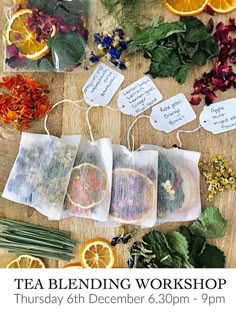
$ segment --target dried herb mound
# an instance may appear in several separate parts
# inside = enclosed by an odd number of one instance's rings
[[[131,248],[130,253],[130,257],[128,262],[129,268],[225,268],[225,257],[223,252],[215,246],[207,244],[206,239],[209,238],[213,238],[224,237],[226,230],[227,222],[221,215],[218,208],[214,207],[208,207],[190,227],[181,226],[178,231],[174,231],[166,233],[162,233],[156,230],[154,230],[144,235],[141,240],[134,243]]]
[[[147,73],[151,75],[153,78],[160,77],[174,77],[178,83],[183,84],[186,80],[188,72],[189,66],[192,65],[202,66],[206,64],[208,60],[219,54],[219,48],[218,46],[212,37],[207,27],[201,21],[194,17],[181,17],[179,21],[175,22],[165,23],[160,19],[154,22],[149,26],[143,29],[138,29],[136,33],[134,34],[133,39],[128,48],[130,53],[143,52],[145,57],[151,60],[151,66]]]
[[[4,123],[13,125],[16,130],[22,131],[28,129],[31,122],[35,120],[38,120],[44,116],[48,112],[51,107],[51,105],[48,99],[47,94],[49,93],[47,85],[42,85],[35,80],[27,76],[18,75],[14,77],[3,77],[0,83],[0,88],[3,92],[0,96],[0,120]]]

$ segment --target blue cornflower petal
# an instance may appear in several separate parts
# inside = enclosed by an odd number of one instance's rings
[[[95,63],[99,62],[100,59],[99,56],[97,56],[93,54],[92,53],[89,59],[90,62]]]
[[[118,66],[118,62],[115,58],[111,57],[110,56],[109,60],[116,68]]]
[[[94,36],[94,41],[97,45],[101,43],[102,41],[101,35],[99,33],[95,33]]]
[[[118,68],[123,71],[124,70],[128,69],[127,68],[124,62],[120,61],[118,65]]]
[[[109,54],[112,55],[110,56],[116,59],[119,59],[121,55],[122,51],[119,50],[113,47],[112,46],[109,50]]]
[[[107,48],[111,45],[113,41],[112,37],[107,35],[108,36],[105,36],[102,40],[102,45]]]
[[[123,39],[125,35],[125,33],[123,29],[119,28],[115,29],[113,32],[114,34],[118,33],[121,39]]]
[[[127,42],[125,41],[121,41],[119,42],[120,48],[122,48],[124,51],[127,47]]]

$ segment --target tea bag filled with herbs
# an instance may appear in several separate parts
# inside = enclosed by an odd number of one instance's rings
[[[198,165],[200,157],[200,153],[191,151],[182,150],[174,148],[168,149],[153,145],[143,145],[142,150],[157,150],[159,153],[158,189],[157,220],[157,224],[161,224],[165,222],[182,221],[190,221],[196,219],[201,212],[200,187],[200,175]]]
[[[115,222],[139,225],[145,227],[150,227],[155,225],[156,221],[157,197],[158,164],[158,151],[130,152],[126,147],[118,145],[113,145],[113,171],[112,194],[110,212],[110,219]]]
[[[64,206],[64,216],[69,215],[94,219],[100,221],[106,221],[108,217],[110,204],[112,176],[112,147],[110,139],[102,139],[92,142],[83,137],[82,137],[75,161],[66,195]]]
[[[53,219],[59,219],[63,208],[63,204],[71,173],[78,148],[80,138],[74,136],[70,136],[65,139],[61,139],[51,136],[27,133],[23,133],[21,140],[19,152],[11,172],[3,193],[3,197],[12,201],[33,207],[41,213]]]

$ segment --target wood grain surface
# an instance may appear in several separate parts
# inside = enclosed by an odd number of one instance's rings
[[[80,242],[75,252],[77,261],[79,247],[85,240],[95,237],[104,237],[109,240],[117,234],[117,229],[97,227],[93,221],[87,219],[71,218],[57,222],[50,221],[30,207],[26,207],[6,200],[0,197],[0,217],[10,218],[66,230],[72,232],[72,238]],[[190,135],[186,134],[182,136],[183,148],[202,152],[202,159],[207,159],[216,154],[223,154],[235,167],[236,155],[236,130],[218,135],[213,135],[201,129],[197,133]],[[77,100],[82,98],[82,87],[93,70],[72,74],[32,73],[31,76],[50,86],[50,99],[53,104],[62,99],[70,99]],[[90,116],[95,138],[111,137],[114,143],[126,145],[126,137],[127,131],[134,118],[103,108],[93,108]],[[227,267],[236,267],[236,192],[229,191],[218,195],[215,199],[214,205],[219,207],[223,216],[228,219],[228,228],[225,238],[211,241],[224,251],[227,258]],[[50,116],[49,123],[49,128],[52,134],[59,136],[63,134],[80,134],[89,136],[84,113],[79,109],[68,104],[55,109]],[[20,134],[11,127],[0,124],[0,196],[3,190],[19,148]],[[157,144],[161,146],[170,147],[177,142],[175,132],[167,134],[154,130],[147,119],[139,120],[133,131],[136,149],[143,143]],[[180,85],[172,79],[154,79],[156,84],[166,99],[181,92],[189,98],[191,93],[194,80],[199,77],[205,70],[210,69],[210,65],[205,67],[195,67],[191,69],[186,84]],[[121,88],[125,87],[142,77],[143,73],[148,69],[148,63],[140,54],[131,58],[131,69],[124,72],[125,78]],[[105,16],[98,0],[92,0],[91,25],[92,32],[106,30],[113,22],[111,18]],[[117,254],[116,267],[127,267],[128,250],[130,245],[120,245],[115,248]],[[158,1],[150,7],[153,17],[164,16],[165,20],[171,21],[179,18],[168,13]],[[0,249],[0,267],[5,267],[8,262],[16,256],[13,254],[9,254]],[[43,121],[33,123],[29,132],[44,133]],[[181,223],[168,223],[156,228],[161,231],[168,231],[177,228]],[[206,185],[202,179],[201,185],[203,209],[211,204],[206,201]],[[45,260],[47,267],[62,267],[65,263],[52,260]],[[219,95],[219,101],[235,96],[235,89]],[[214,17],[215,21],[227,21],[230,16],[235,16],[235,11],[228,15],[218,15]],[[186,130],[192,130],[199,125],[198,119],[182,128]],[[117,108],[117,93],[109,106]],[[138,228],[137,239],[149,230],[142,230]],[[203,14],[199,17],[205,21],[209,20],[209,15]],[[202,111],[202,106],[194,107],[197,115]],[[127,226],[127,230],[132,230],[133,226]],[[2,0],[0,4],[2,13]],[[3,57],[1,55],[1,65]]]

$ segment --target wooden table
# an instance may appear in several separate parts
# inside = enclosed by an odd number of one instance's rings
[[[109,240],[117,234],[117,229],[109,228],[99,228],[95,226],[93,221],[79,218],[71,218],[58,222],[50,221],[32,208],[8,201],[0,197],[0,217],[19,220],[60,229],[71,231],[73,238],[81,244],[86,240],[93,237],[104,237]],[[201,129],[195,134],[182,136],[184,149],[194,150],[202,152],[202,158],[207,159],[216,154],[223,154],[230,162],[235,163],[236,151],[236,130],[215,136]],[[50,86],[50,99],[52,103],[65,99],[77,100],[82,98],[82,87],[93,70],[79,74],[60,74],[44,73],[30,74],[35,78]],[[104,137],[111,137],[114,143],[126,145],[126,133],[134,118],[102,108],[96,108],[91,111],[91,121],[96,139]],[[236,267],[236,226],[235,191],[228,191],[217,196],[214,205],[219,207],[223,216],[228,219],[228,228],[225,238],[216,240],[212,242],[224,251],[227,258],[227,267]],[[78,108],[65,104],[52,113],[49,120],[49,128],[52,134],[59,136],[63,134],[80,134],[89,136],[84,114]],[[0,124],[0,193],[2,192],[18,151],[21,135],[11,127]],[[164,134],[153,129],[148,121],[144,119],[139,121],[134,130],[136,149],[143,143],[149,143],[169,147],[176,143],[176,131],[169,134]],[[166,99],[182,91],[189,98],[194,80],[211,66],[191,68],[186,85],[180,85],[172,79],[154,79],[156,84]],[[123,73],[126,78],[122,85],[122,89],[140,78],[148,68],[148,62],[140,55],[132,57],[130,70]],[[127,267],[128,246],[118,245],[116,249],[117,255],[116,267]],[[154,18],[163,14],[165,19],[171,21],[179,18],[167,13],[158,1],[151,10]],[[102,31],[112,24],[111,18],[103,18],[101,27],[93,12],[93,30]],[[7,253],[3,250],[0,250],[0,267],[4,267],[16,255]],[[44,133],[43,120],[33,124],[29,132]],[[206,201],[206,186],[202,180],[201,186],[202,192],[202,205],[203,209],[211,204]],[[177,228],[180,223],[168,223],[157,228],[161,231],[167,231]],[[98,0],[92,0],[93,6],[97,8],[96,13],[97,17],[105,15]],[[219,94],[219,100],[221,100],[235,96],[235,90],[231,89],[229,92]],[[62,267],[64,263],[51,260],[45,260],[48,267]],[[183,128],[189,130],[196,128],[198,124],[198,119]],[[229,15],[217,15],[214,20],[228,21]],[[117,105],[117,94],[110,104],[114,109]],[[193,107],[197,114],[202,110],[202,106]],[[205,14],[200,16],[206,22],[210,17]],[[148,230],[139,230],[137,237],[139,237]],[[79,245],[75,252],[78,259]],[[127,226],[127,230],[132,230],[133,226]],[[234,11],[230,16],[236,16]],[[2,7],[2,0],[0,6]]]

